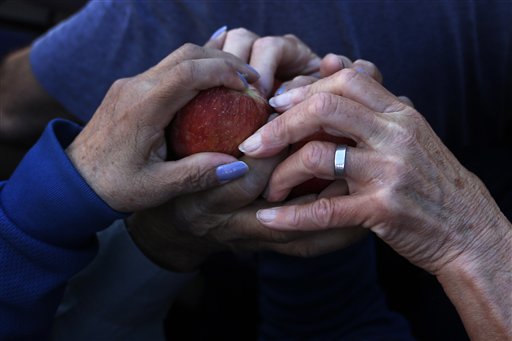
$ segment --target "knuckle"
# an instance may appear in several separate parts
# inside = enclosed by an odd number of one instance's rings
[[[304,152],[300,153],[301,161],[305,169],[309,171],[309,173],[316,174],[321,167],[326,154],[324,148],[325,150],[323,143],[317,141],[313,141],[306,144],[304,149],[303,147]]]
[[[239,27],[228,31],[227,36],[230,38],[234,37],[236,38],[248,36],[250,37],[254,37],[257,35],[247,29],[242,27]]]
[[[332,201],[328,198],[321,198],[314,203],[311,207],[310,213],[316,226],[323,229],[326,228],[331,227],[333,219],[332,220],[334,209]]]
[[[284,38],[294,42],[295,43],[301,42],[300,41],[300,39],[294,34],[288,33],[290,34],[286,34],[283,36]]]
[[[130,78],[123,78],[119,79],[116,79],[118,80],[114,81],[111,87],[112,90],[119,90],[125,87],[130,80]]]
[[[341,70],[337,73],[337,80],[339,83],[342,90],[347,87],[354,81],[357,76],[358,78],[358,73],[355,69],[351,67],[352,68],[345,68]]]
[[[337,103],[336,96],[329,93],[323,92],[319,92],[321,93],[316,93],[311,96],[310,101],[309,112],[314,114],[325,115],[331,114],[332,112],[336,111]]]
[[[195,53],[200,52],[203,48],[192,43],[185,43],[179,48],[178,48],[177,52],[185,56],[191,55]]]
[[[176,78],[180,81],[178,83],[194,80],[198,77],[201,76],[198,71],[198,67],[196,61],[192,60],[187,60],[180,62],[174,69],[175,74]]]
[[[257,38],[253,45],[254,50],[264,50],[270,48],[281,48],[283,44],[283,40],[278,37],[271,36],[268,36],[264,37]]]

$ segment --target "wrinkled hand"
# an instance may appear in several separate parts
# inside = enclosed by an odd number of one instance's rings
[[[127,222],[128,228],[133,239],[146,256],[162,267],[175,271],[191,271],[197,268],[207,257],[216,252],[227,250],[237,251],[242,250],[270,250],[294,256],[312,256],[331,251],[350,244],[366,232],[358,228],[351,233],[344,230],[336,230],[324,232],[281,232],[268,229],[261,225],[256,218],[257,209],[270,206],[265,200],[257,199],[263,190],[274,167],[282,157],[278,156],[272,158],[259,160],[243,158],[252,170],[241,178],[219,187],[210,190],[178,197],[159,207],[135,213]],[[315,197],[301,198],[301,202],[312,201]]]
[[[436,135],[422,116],[410,106],[390,93],[375,80],[352,69],[344,69],[328,77],[305,87],[287,91],[280,100],[282,109],[287,109],[283,114],[263,127],[241,145],[241,150],[251,157],[267,157],[276,154],[289,145],[321,129],[330,134],[350,137],[357,142],[357,147],[348,147],[345,166],[345,175],[350,195],[340,195],[305,204],[258,211],[258,218],[262,224],[275,230],[288,231],[315,231],[352,226],[360,226],[370,229],[399,253],[415,264],[437,275],[446,265],[457,259],[489,259],[490,250],[504,248],[503,243],[510,243],[510,225],[480,180],[462,166]],[[314,141],[284,161],[274,173],[270,181],[267,200],[278,201],[285,197],[292,187],[313,176],[334,179],[333,160],[336,145]]]
[[[116,81],[109,90],[105,98],[91,120],[66,151],[70,159],[94,191],[114,209],[127,212],[143,209],[161,204],[178,195],[202,190],[219,184],[215,171],[216,166],[238,160],[231,156],[217,153],[201,153],[176,161],[165,161],[167,152],[164,131],[177,111],[196,95],[200,90],[222,85],[230,88],[243,90],[246,84],[237,73],[244,74],[248,82],[254,82],[258,75],[240,59],[221,51],[186,44],[171,54],[157,65],[136,77]]]
[[[319,72],[320,62],[320,58],[303,42],[295,36],[290,34],[282,36],[270,36],[260,37],[256,34],[244,28],[238,28],[223,32],[217,32],[216,36],[205,44],[205,46],[219,49],[232,54],[240,58],[248,63],[258,71],[261,76],[253,85],[265,95],[270,97],[276,79],[283,80],[287,80],[299,75],[311,75]]]

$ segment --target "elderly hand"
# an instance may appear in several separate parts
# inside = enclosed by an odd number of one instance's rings
[[[265,200],[257,199],[265,187],[272,171],[282,156],[272,158],[259,160],[246,158],[242,159],[250,166],[251,171],[241,178],[219,187],[210,190],[178,197],[159,207],[135,213],[127,222],[128,228],[133,239],[146,256],[162,267],[175,271],[190,271],[196,269],[207,257],[216,252],[227,250],[239,251],[271,250],[289,255],[302,256],[313,256],[340,248],[351,243],[366,232],[360,228],[350,232],[343,230],[320,232],[281,232],[269,230],[260,224],[256,218],[257,209],[270,206]],[[311,198],[301,198],[301,203],[315,199]]]
[[[221,51],[186,44],[171,54],[157,65],[136,77],[119,80],[115,82],[91,120],[66,151],[70,159],[94,191],[114,209],[129,212],[159,205],[178,195],[203,190],[217,185],[223,178],[217,178],[216,166],[237,161],[233,156],[216,153],[201,153],[176,161],[166,161],[165,129],[177,111],[196,95],[200,90],[218,86],[223,86],[241,90],[245,88],[246,81],[255,82],[258,76],[250,67],[238,58]],[[240,73],[246,76],[246,80],[241,79]]]
[[[251,157],[267,157],[320,129],[334,135],[348,136],[357,142],[357,147],[347,149],[345,171],[345,178],[348,184],[350,195],[324,199],[308,204],[259,211],[258,218],[265,226],[280,230],[305,230],[314,231],[336,227],[362,226],[370,229],[402,255],[415,264],[435,274],[439,273],[445,266],[459,257],[480,256],[486,253],[490,245],[501,245],[503,237],[510,235],[510,224],[503,224],[504,217],[484,186],[475,176],[464,168],[441,142],[421,115],[369,77],[352,69],[346,69],[308,86],[291,90],[276,98],[289,110],[263,127],[241,145],[241,150]],[[300,151],[284,161],[271,177],[267,199],[274,201],[282,199],[293,186],[312,176],[334,179],[335,144],[319,142],[307,145]]]
[[[248,63],[258,71],[261,76],[254,84],[265,96],[270,96],[275,86],[275,80],[288,80],[299,75],[307,75],[318,74],[321,60],[308,46],[295,36],[290,34],[282,36],[270,36],[260,37],[256,34],[244,28],[238,28],[227,31],[225,26],[217,31],[204,46],[217,48],[234,55],[240,58]]]
[[[376,81],[352,69],[344,69],[331,76],[305,87],[291,90],[275,98],[286,111],[279,117],[264,126],[240,146],[241,150],[251,157],[268,157],[318,130],[322,130],[334,135],[348,136],[357,142],[357,147],[347,147],[344,175],[350,194],[323,198],[311,203],[260,210],[257,215],[259,222],[273,230],[288,231],[317,231],[344,228],[348,226],[361,226],[371,230],[409,261],[435,274],[459,312],[471,338],[484,340],[493,334],[498,340],[512,337],[512,322],[510,318],[512,283],[512,226],[502,213],[481,181],[461,165],[435,134],[423,117],[409,105],[389,92]],[[336,146],[330,143],[315,142],[307,145],[284,161],[275,171],[270,181],[267,198],[273,202],[282,199],[293,186],[312,176],[334,179],[334,158]]]

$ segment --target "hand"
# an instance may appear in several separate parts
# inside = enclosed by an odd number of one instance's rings
[[[376,65],[368,61],[360,59],[353,62],[345,56],[341,55],[337,55],[330,53],[320,60],[319,74],[309,75],[299,75],[288,81],[283,82],[274,95],[277,96],[282,94],[289,90],[297,88],[302,88],[315,82],[322,78],[328,77],[345,68],[352,68],[361,72],[365,73],[380,83],[383,82],[382,75]],[[270,104],[273,105],[280,113],[295,103],[288,103],[287,107],[283,107],[271,99]]]
[[[350,244],[366,233],[363,229],[343,230],[335,230],[323,232],[281,232],[270,230],[261,225],[256,218],[257,209],[270,206],[265,200],[257,199],[265,187],[272,170],[283,156],[278,156],[268,159],[257,160],[246,158],[242,159],[250,166],[251,171],[241,178],[219,187],[210,190],[178,197],[159,207],[135,213],[127,221],[128,229],[134,241],[146,256],[162,267],[175,271],[192,271],[213,253],[226,250],[270,250],[294,256],[311,256],[335,250]],[[299,199],[303,202],[314,200],[314,197]]]
[[[492,261],[492,250],[502,250],[511,239],[511,227],[482,183],[471,173],[465,169],[442,143],[419,113],[391,93],[370,77],[353,69],[344,69],[307,87],[290,90],[285,94],[290,105],[282,104],[283,108],[291,108],[263,127],[241,145],[241,150],[251,157],[268,157],[320,129],[330,134],[348,136],[357,142],[357,147],[347,149],[345,176],[350,194],[321,199],[309,204],[288,206],[259,211],[258,218],[262,224],[276,230],[316,231],[351,226],[361,226],[371,230],[402,255],[418,266],[438,275],[452,262],[476,258],[483,263]],[[272,175],[267,198],[272,201],[280,200],[295,185],[312,176],[334,179],[333,163],[335,144],[317,142],[309,144],[286,160]]]
[[[218,165],[238,161],[232,156],[216,153],[201,153],[176,161],[166,161],[167,149],[163,132],[177,111],[196,95],[200,90],[218,86],[222,86],[242,90],[246,83],[237,73],[244,74],[249,82],[256,82],[257,74],[241,60],[225,52],[186,44],[171,54],[154,67],[135,77],[116,81],[109,90],[105,98],[91,120],[66,151],[70,159],[94,191],[115,210],[129,212],[159,205],[178,195],[203,190],[219,184],[215,170]]]
[[[218,30],[211,39],[207,42],[205,46],[219,49],[232,54],[240,58],[248,63],[258,71],[261,76],[254,85],[266,96],[270,96],[274,87],[275,80],[287,80],[299,75],[311,75],[319,72],[320,63],[320,59],[310,48],[294,35],[289,34],[282,36],[272,36],[260,37],[254,33],[244,28],[239,28],[226,31]]]

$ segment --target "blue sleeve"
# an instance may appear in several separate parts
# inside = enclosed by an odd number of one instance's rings
[[[388,309],[383,293],[379,287],[376,268],[374,241],[372,237],[367,238],[343,250],[313,258],[306,259],[270,253],[261,254],[260,259],[259,277],[260,283],[261,340],[394,340],[413,340],[407,323],[404,318]]]
[[[72,165],[63,150],[80,131],[79,127],[69,122],[57,120],[50,123],[38,142],[27,154],[8,181],[0,183],[0,339],[23,338],[38,339],[47,336],[58,304],[67,280],[92,260],[97,249],[95,233],[125,215],[114,211],[96,195]]]
[[[36,78],[47,92],[70,112],[85,122],[92,116],[111,85],[116,79],[134,76],[146,70],[161,61],[167,55],[186,42],[203,43],[212,31],[210,27],[197,26],[201,19],[196,17],[188,8],[192,4],[182,4],[172,1],[120,1],[107,0],[89,2],[87,6],[70,18],[52,29],[33,44],[30,56],[31,67]]]

